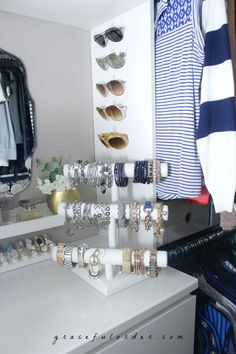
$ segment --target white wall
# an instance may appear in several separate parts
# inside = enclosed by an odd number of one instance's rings
[[[78,159],[85,159],[94,160],[94,145],[91,88],[90,38],[89,32],[78,28],[39,20],[27,17],[0,12],[0,48],[18,56],[25,64],[30,92],[35,103],[36,111],[37,146],[33,155],[33,159],[38,158],[47,159],[55,155],[61,155],[65,161],[74,161]],[[36,178],[39,172],[34,165],[31,186],[25,191],[18,195],[19,199],[42,197],[41,193],[36,188]],[[89,188],[86,194],[86,198],[93,198]]]

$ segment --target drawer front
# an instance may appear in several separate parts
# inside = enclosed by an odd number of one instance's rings
[[[194,338],[195,306],[196,302],[195,296],[190,296],[158,315],[151,318],[135,328],[120,335],[120,339],[114,329],[114,336],[109,342],[88,353],[105,354],[118,354],[122,353],[137,354],[168,354],[172,353],[179,354],[193,354]]]

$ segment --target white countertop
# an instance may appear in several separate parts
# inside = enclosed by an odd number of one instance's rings
[[[90,343],[95,333],[101,335],[113,332],[117,334],[126,330],[153,314],[158,312],[187,295],[197,287],[197,280],[172,268],[163,268],[158,278],[145,280],[125,290],[110,296],[106,297],[81,280],[69,270],[59,268],[52,260],[41,263],[0,275],[0,304],[1,308],[0,317],[0,354],[47,354],[51,353],[62,354],[68,353],[79,346],[78,353],[83,353],[90,349],[94,348],[101,339],[97,339]],[[57,334],[59,339],[53,346],[52,342]],[[67,339],[61,339],[66,334]],[[74,335],[74,339],[69,338]],[[89,339],[85,338],[86,334]]]

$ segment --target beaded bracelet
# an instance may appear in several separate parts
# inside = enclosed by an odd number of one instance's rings
[[[149,162],[147,161],[136,161],[134,165],[134,176],[133,183],[137,183],[148,184],[150,183],[149,170]]]
[[[126,187],[128,184],[128,177],[125,177],[124,168],[124,163],[116,163],[114,167],[114,174],[115,182],[118,187]]]

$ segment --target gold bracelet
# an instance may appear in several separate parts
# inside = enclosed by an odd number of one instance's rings
[[[157,184],[157,162],[154,158],[152,165],[152,182],[153,184]]]
[[[64,265],[64,250],[65,244],[63,243],[58,243],[57,248],[56,259],[58,266],[63,267]]]
[[[141,249],[140,251],[139,249],[140,264],[140,272],[141,274],[145,274],[145,268],[144,259],[144,255],[145,249]]]
[[[129,248],[124,248],[122,251],[122,273],[131,273],[131,249]]]
[[[163,204],[161,203],[157,203],[156,202],[155,207],[157,210],[156,228],[156,230],[154,235],[158,240],[159,238],[159,243],[162,244],[164,232],[164,228],[163,211]]]

